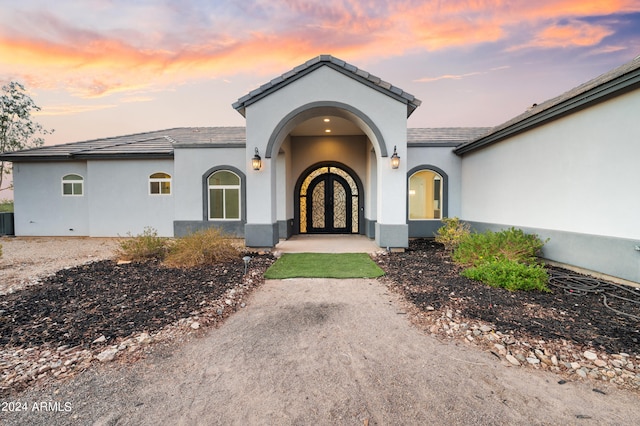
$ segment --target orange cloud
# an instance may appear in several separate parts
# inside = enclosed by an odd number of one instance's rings
[[[583,22],[577,21],[573,21],[564,25],[552,25],[542,29],[530,42],[524,44],[511,47],[510,51],[528,47],[545,48],[565,47],[574,46],[596,46],[606,37],[614,33],[612,29],[599,25],[593,25]]]
[[[147,21],[139,17],[127,27],[126,15],[119,16],[121,29],[84,29],[72,19],[56,18],[52,13],[36,12],[23,18],[32,25],[28,28],[0,26],[0,75],[17,76],[32,81],[37,87],[48,88],[59,87],[80,98],[95,98],[118,94],[136,96],[196,79],[226,78],[240,72],[269,76],[281,72],[318,54],[329,53],[353,61],[397,56],[406,52],[468,47],[484,43],[507,42],[511,38],[532,41],[516,44],[511,50],[527,47],[544,48],[587,46],[603,49],[599,44],[614,31],[614,25],[592,24],[579,20],[583,17],[640,11],[639,0],[560,0],[518,1],[496,0],[424,1],[399,0],[391,2],[379,0],[327,0],[321,4],[300,0],[289,0],[282,2],[250,2],[237,5],[247,13],[234,15],[232,22],[213,16],[195,26],[191,20],[176,19],[173,9],[162,15],[161,5],[151,9],[162,16],[161,25],[153,26],[157,16]],[[203,15],[195,5],[187,3],[188,17],[195,20]]]
[[[91,105],[76,105],[66,104],[64,105],[50,105],[37,112],[34,112],[33,116],[53,116],[72,115],[80,113],[102,110],[117,107],[117,104]]]

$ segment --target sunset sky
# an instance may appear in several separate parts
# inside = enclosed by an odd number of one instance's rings
[[[46,128],[56,130],[45,138],[48,145],[182,126],[243,126],[245,119],[230,106],[235,100],[264,83],[319,54],[331,54],[384,79],[424,101],[409,120],[408,127],[493,126],[512,118],[534,103],[540,103],[640,55],[640,0],[477,0],[473,1],[349,0],[304,1],[300,0],[174,0],[157,1],[113,0],[0,0],[0,82],[21,81],[42,111],[34,118]]]

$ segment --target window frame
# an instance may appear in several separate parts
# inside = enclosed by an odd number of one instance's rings
[[[63,197],[82,197],[85,195],[84,186],[84,178],[82,175],[75,173],[69,173],[62,176],[61,181],[61,192]],[[65,193],[65,185],[71,185],[71,193]],[[76,193],[75,188],[74,190],[76,184],[80,184],[80,193]],[[81,179],[67,179],[71,176],[79,177]]]
[[[172,176],[165,172],[156,172],[149,175],[148,184],[148,194],[151,196],[172,196]],[[163,193],[162,191],[162,183],[169,183],[169,193]],[[159,191],[158,193],[152,191],[152,183],[158,183],[158,187]],[[162,174],[169,177],[155,178],[152,176]]]
[[[422,222],[433,221],[440,221],[448,216],[448,176],[443,170],[435,166],[429,165],[423,165],[413,168],[407,172],[407,220],[410,221]],[[431,181],[432,183],[438,175],[440,179],[439,197],[440,196],[439,204],[440,216],[439,218],[411,218],[411,180],[416,174],[426,171],[430,172],[436,175]]]
[[[243,178],[239,174],[232,170],[227,168],[221,168],[211,172],[206,178],[207,190],[207,221],[241,221],[243,216],[243,211],[242,209],[243,205],[242,201],[243,195],[242,190]],[[238,185],[212,185],[208,182],[212,176],[221,172],[227,172],[233,174],[238,180]],[[211,206],[211,189],[217,189],[222,190],[222,209],[223,217],[212,217]],[[227,190],[231,190],[236,188],[237,192],[238,204],[237,208],[238,213],[238,217],[230,218],[226,217],[227,213],[227,204],[226,200],[227,194]]]

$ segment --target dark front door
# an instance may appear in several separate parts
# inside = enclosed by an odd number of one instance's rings
[[[309,186],[306,209],[307,227],[307,233],[351,233],[352,229],[352,193],[348,182],[341,176],[331,173],[325,173],[313,179]]]

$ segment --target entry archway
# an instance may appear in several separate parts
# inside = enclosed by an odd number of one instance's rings
[[[294,218],[294,233],[299,234],[328,233],[337,234],[363,234],[364,199],[363,186],[357,174],[351,169],[345,165],[337,162],[324,162],[315,164],[304,171],[298,179],[295,187]]]

